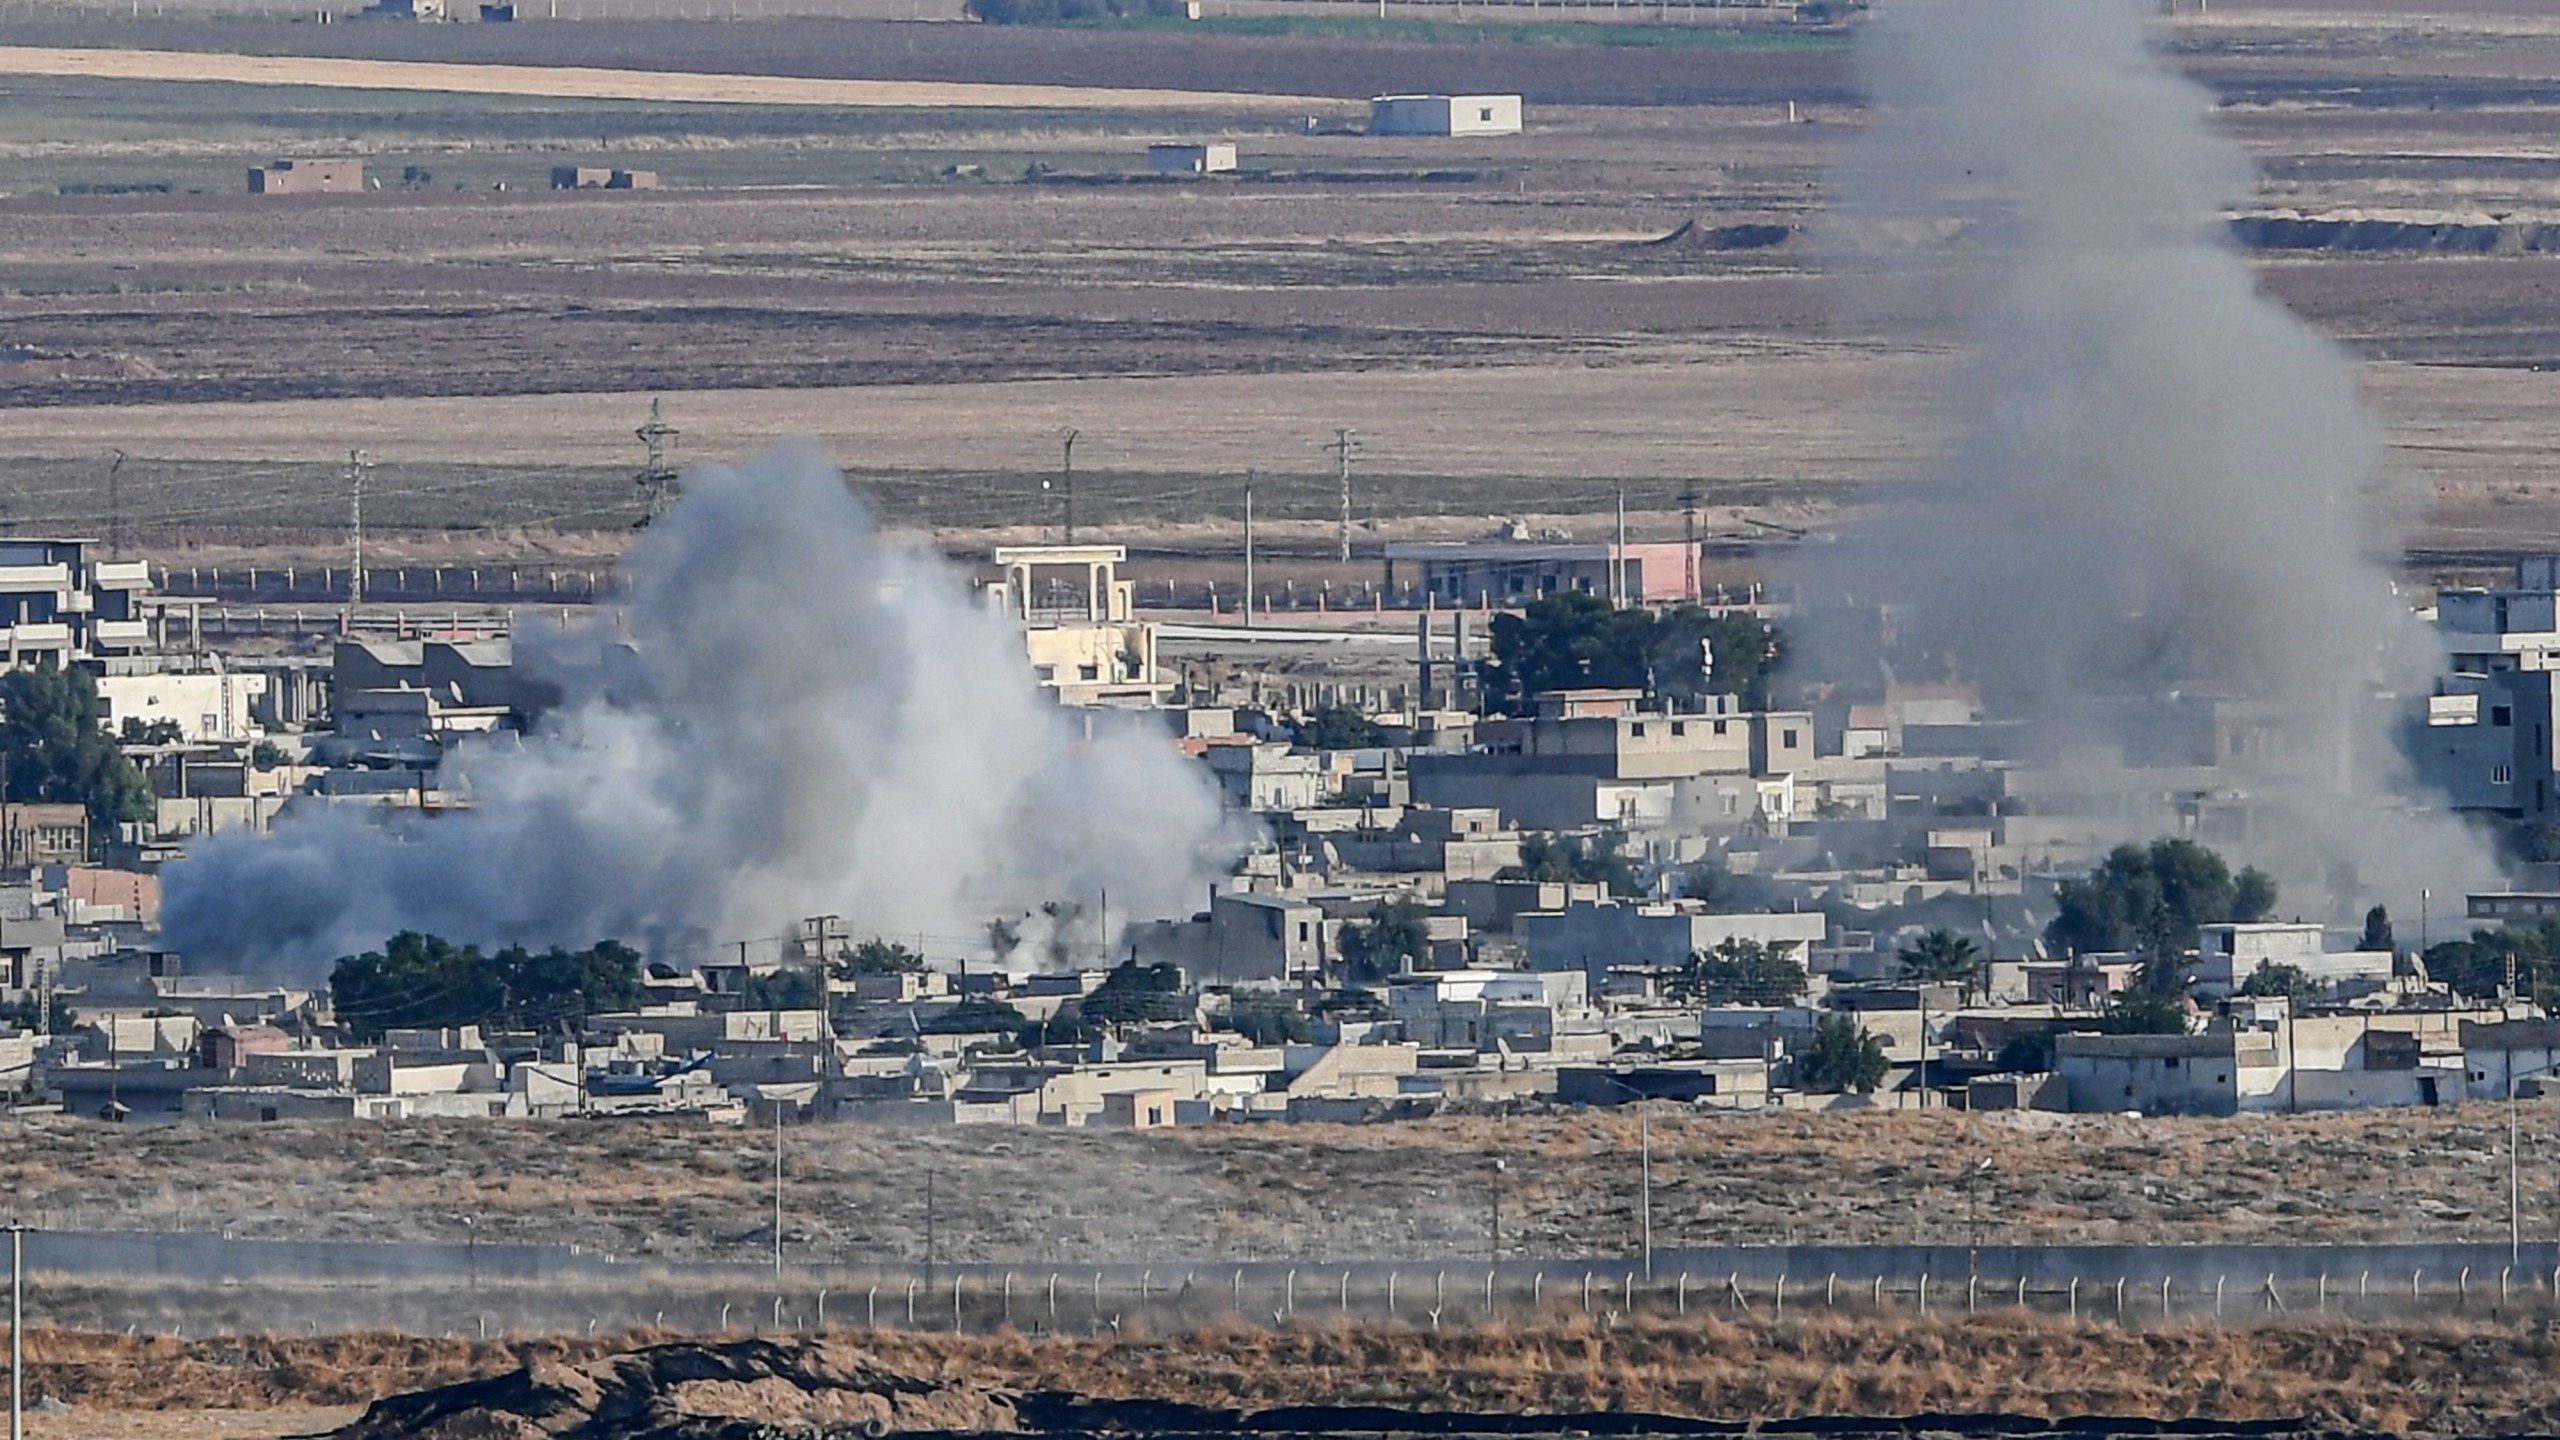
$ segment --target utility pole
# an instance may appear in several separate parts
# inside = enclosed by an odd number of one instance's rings
[[[1679,498],[1684,518],[1684,597],[1692,603],[1701,599],[1697,526],[1699,497],[1694,481],[1685,485]]]
[[[1073,497],[1073,450],[1081,432],[1070,426],[1062,433],[1062,459],[1061,482],[1064,543],[1072,545],[1075,540],[1075,519]]]
[[[362,448],[349,451],[348,473],[351,501],[352,558],[350,577],[350,610],[364,601],[364,530],[363,507],[364,479],[370,463]]]
[[[24,1225],[13,1220],[8,1227],[11,1241],[10,1440],[23,1440],[23,1325]]]
[[[1244,625],[1251,628],[1255,622],[1255,564],[1254,487],[1257,473],[1249,468],[1244,489]]]
[[[936,1220],[935,1197],[936,1171],[928,1165],[925,1192],[925,1282],[928,1288],[933,1284],[934,1277],[936,1246],[935,1224]]]
[[[778,1287],[783,1275],[783,1102],[777,1096],[774,1100],[774,1169],[773,1184],[774,1204],[773,1257],[775,1278]]]
[[[634,432],[644,447],[644,466],[634,480],[642,492],[644,514],[634,528],[645,527],[665,512],[680,495],[677,478],[668,462],[668,452],[682,431],[664,421],[662,398],[652,397],[648,421]]]
[[[110,560],[121,560],[123,531],[120,498],[120,472],[127,460],[126,453],[118,448],[109,450],[110,466],[108,478],[109,516],[108,542]]]
[[[1614,608],[1625,609],[1627,604],[1625,569],[1626,565],[1627,527],[1625,493],[1624,488],[1621,484],[1616,490],[1616,539],[1610,566],[1610,598]]]
[[[1492,1163],[1491,1208],[1489,1238],[1489,1259],[1498,1266],[1502,1254],[1501,1235],[1501,1205],[1503,1180],[1507,1167],[1507,1160],[1497,1157]]]
[[[1358,432],[1348,428],[1337,428],[1337,439],[1328,448],[1336,457],[1339,499],[1338,534],[1338,560],[1348,562],[1351,557],[1352,492],[1351,487],[1351,461],[1359,453]]]

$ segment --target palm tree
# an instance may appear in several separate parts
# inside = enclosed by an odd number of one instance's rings
[[[1898,952],[1902,978],[1921,983],[1955,983],[1961,986],[1965,999],[1969,1004],[1982,957],[1979,946],[1944,926],[1927,931],[1912,944]]]

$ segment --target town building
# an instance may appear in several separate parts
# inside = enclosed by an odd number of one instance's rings
[[[1158,674],[1156,625],[1135,618],[1132,583],[1117,578],[1117,568],[1126,562],[1126,548],[1114,545],[1001,547],[992,553],[1003,579],[984,587],[981,595],[990,608],[1022,624],[1025,648],[1036,678],[1062,705],[1160,705],[1173,685]]]
[[[1589,543],[1562,541],[1490,540],[1469,542],[1389,542],[1384,549],[1382,583],[1391,594],[1408,584],[1423,598],[1449,608],[1520,604],[1556,593],[1583,593],[1630,603],[1667,604],[1699,601],[1702,548],[1681,542]]]
[[[1149,145],[1147,155],[1150,172],[1204,174],[1234,172],[1238,167],[1237,147],[1231,143],[1158,142]]]
[[[364,162],[351,158],[303,159],[278,159],[265,166],[253,167],[247,171],[247,192],[254,195],[355,193],[366,189]],[[417,0],[418,3],[441,4],[441,0]]]
[[[1423,136],[1478,136],[1519,134],[1523,125],[1522,100],[1519,95],[1476,95],[1412,94],[1374,97],[1368,132],[1373,135]]]

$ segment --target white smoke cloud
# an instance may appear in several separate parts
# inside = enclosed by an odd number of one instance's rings
[[[1904,679],[1976,678],[1996,714],[2042,720],[2066,747],[2159,753],[2178,707],[2213,698],[2267,721],[2268,751],[2219,757],[2221,774],[2253,801],[2251,828],[2228,847],[2303,880],[2339,876],[2341,892],[2386,881],[2460,883],[2487,872],[2485,852],[2459,825],[2424,813],[2393,737],[2396,694],[2423,693],[2440,655],[2375,556],[2398,554],[2398,538],[2370,500],[2383,460],[2379,428],[2360,406],[2349,359],[2261,291],[2222,223],[2223,206],[2251,194],[2254,171],[2238,146],[2211,128],[2209,94],[2179,75],[2147,44],[2139,0],[1896,0],[1860,43],[1873,124],[1833,183],[1842,257],[1950,298],[1976,344],[1951,400],[1964,424],[1945,472],[1886,500],[1879,521],[1812,563],[1806,593],[1898,601],[1916,618],[1901,634]],[[2121,790],[2123,839],[2175,829],[2175,813],[2139,813],[2152,777],[2103,775],[2106,762],[2083,760],[2081,780]],[[1872,661],[1815,640],[1814,667],[1860,685],[1876,679]]]
[[[688,475],[684,498],[631,548],[621,567],[624,596],[600,615],[579,663],[580,639],[529,627],[517,640],[518,662],[561,683],[565,702],[523,743],[467,746],[447,758],[438,783],[468,796],[469,809],[395,826],[345,808],[280,823],[271,836],[216,835],[166,872],[168,942],[201,962],[305,973],[409,927],[468,942],[585,945],[611,937],[681,960],[723,943],[779,935],[801,916],[839,914],[857,935],[928,936],[938,957],[968,948],[991,917],[1036,914],[1046,901],[1094,906],[1106,887],[1115,917],[1189,913],[1228,850],[1214,789],[1201,769],[1152,736],[1120,727],[1087,740],[1037,691],[1013,626],[975,603],[963,579],[936,556],[882,541],[869,510],[811,444],[788,443],[738,469],[704,468]],[[630,642],[595,663],[593,635]]]

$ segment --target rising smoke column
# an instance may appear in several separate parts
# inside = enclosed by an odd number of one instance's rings
[[[1949,295],[1972,332],[1974,355],[1953,393],[1962,437],[1944,474],[1888,499],[1881,519],[1814,564],[1808,594],[1857,593],[1910,606],[1906,647],[1982,684],[1994,714],[2046,720],[2057,734],[2126,750],[2172,697],[2234,697],[2278,721],[2291,755],[2226,758],[2222,768],[2263,806],[2258,832],[2232,847],[2302,878],[2351,870],[2376,883],[2434,863],[2437,876],[2477,874],[2481,853],[2454,825],[2414,816],[2384,692],[2423,693],[2438,653],[2373,556],[2398,550],[2366,498],[2381,470],[2381,434],[2359,404],[2348,358],[2263,293],[2227,234],[2222,207],[2252,194],[2255,173],[2241,149],[2209,126],[2209,94],[2177,74],[2146,44],[2140,0],[1896,0],[1860,42],[1873,125],[1833,183],[1844,255]],[[2127,820],[2128,839],[2161,832],[2166,816]],[[2120,776],[2128,802],[2143,782]]]
[[[1036,691],[1018,638],[939,557],[882,541],[869,510],[812,445],[790,443],[738,469],[705,468],[687,476],[685,495],[624,557],[622,600],[599,613],[593,634],[628,640],[576,664],[577,638],[530,628],[517,639],[518,663],[560,681],[565,702],[523,743],[464,747],[446,760],[438,783],[469,796],[470,809],[394,827],[345,807],[280,823],[270,837],[216,835],[167,872],[166,938],[193,960],[304,974],[410,927],[464,942],[584,945],[612,937],[682,960],[715,945],[779,934],[800,916],[836,913],[858,934],[927,935],[947,954],[999,914],[1019,916],[1053,900],[1088,905],[1107,886],[1114,915],[1189,914],[1223,848],[1218,801],[1204,774],[1167,745],[1122,729],[1087,741]]]

